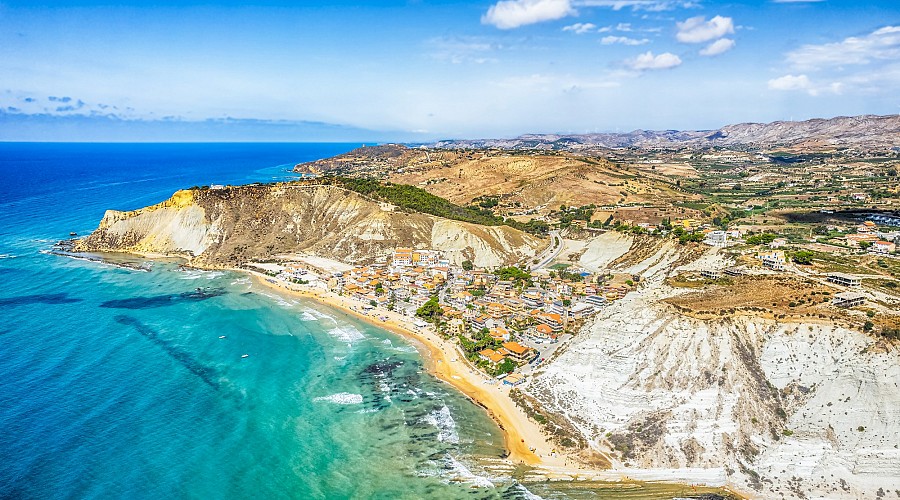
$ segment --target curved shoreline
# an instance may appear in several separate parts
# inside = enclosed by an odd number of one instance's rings
[[[376,316],[367,315],[356,308],[356,302],[328,291],[293,288],[264,274],[246,269],[234,269],[251,275],[257,284],[287,295],[313,300],[412,341],[422,355],[427,371],[449,384],[486,410],[500,428],[508,454],[507,459],[516,464],[523,464],[532,468],[529,474],[548,480],[566,480],[632,483],[665,483],[694,488],[697,493],[727,492],[740,498],[752,498],[746,494],[736,491],[725,484],[715,470],[699,469],[654,470],[650,469],[592,469],[565,455],[555,452],[557,447],[548,441],[538,425],[527,417],[508,395],[509,389],[471,368],[454,345],[432,332],[417,328],[406,318],[397,313],[379,310]],[[495,384],[485,384],[490,380]]]

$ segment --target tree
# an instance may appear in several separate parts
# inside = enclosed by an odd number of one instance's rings
[[[793,253],[792,259],[795,263],[803,265],[808,265],[812,264],[814,253],[810,251],[806,250],[801,250]]]
[[[468,260],[466,260],[461,263],[462,268],[466,271],[470,271],[474,269],[474,266],[472,262]]]
[[[563,306],[567,307],[571,305],[571,300],[569,299],[563,299],[562,304],[563,302]]]
[[[863,331],[865,332],[869,332],[873,329],[874,325],[873,321],[868,320],[864,323],[863,327]]]
[[[859,247],[863,250],[867,250],[870,246],[871,248],[872,243],[867,241],[860,241],[859,243]]]
[[[438,296],[432,296],[428,301],[416,310],[416,316],[417,316],[429,322],[434,323],[438,322],[443,314],[443,309],[439,306]]]
[[[497,367],[496,374],[512,373],[515,369],[517,365],[509,358],[505,358]]]

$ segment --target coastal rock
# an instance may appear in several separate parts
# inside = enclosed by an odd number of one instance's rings
[[[660,301],[682,292],[664,284],[663,278],[674,270],[705,267],[718,258],[714,251],[692,264],[679,267],[678,252],[664,246],[642,263],[629,265],[628,271],[646,273],[642,288],[610,306],[583,329],[564,353],[547,365],[525,389],[550,409],[565,415],[597,449],[611,454],[620,468],[663,469],[703,468],[733,487],[767,498],[782,497],[874,498],[880,488],[892,492],[900,488],[900,354],[894,348],[878,348],[876,340],[856,331],[824,322],[782,321],[741,314],[705,321],[680,314]]]
[[[457,264],[470,258],[479,266],[490,267],[516,263],[534,256],[547,243],[541,239],[506,226],[487,227],[418,213],[407,213],[370,200],[356,193],[334,186],[299,184],[252,185],[217,189],[196,189],[180,191],[163,203],[129,212],[107,211],[97,230],[75,243],[74,251],[111,251],[174,255],[190,258],[198,265],[234,265],[254,259],[264,259],[277,254],[303,252],[349,263],[368,263],[397,247],[428,248],[445,251],[450,261]]]

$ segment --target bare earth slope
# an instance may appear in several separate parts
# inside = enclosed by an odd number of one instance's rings
[[[350,263],[367,263],[397,247],[429,248],[443,250],[451,261],[459,263],[467,259],[480,266],[494,266],[515,263],[532,256],[547,244],[540,239],[506,226],[483,226],[421,214],[396,211],[394,206],[372,201],[358,194],[337,187],[296,184],[233,186],[219,190],[187,190],[178,192],[167,202],[130,212],[108,211],[95,232],[78,242],[75,249],[82,251],[116,251],[184,255],[203,265],[233,265],[282,253],[303,252]]]
[[[372,147],[363,147],[335,157],[297,165],[297,172],[381,178],[394,183],[417,186],[457,204],[466,204],[482,196],[501,196],[501,204],[512,212],[544,206],[602,204],[613,204],[626,195],[630,202],[661,202],[689,198],[686,194],[672,188],[672,183],[659,176],[641,175],[602,158],[562,153],[517,153],[499,150],[444,150],[429,148],[411,148],[400,145],[385,145]]]
[[[627,270],[644,274],[642,288],[606,309],[578,335],[566,351],[552,362],[525,388],[549,408],[567,415],[598,451],[612,450],[619,467],[666,469],[703,468],[726,483],[761,498],[894,498],[900,491],[900,354],[864,334],[825,322],[767,319],[740,313],[707,321],[681,315],[662,300],[682,292],[665,285],[662,279],[678,266],[678,252],[662,246],[653,256]],[[714,252],[684,267],[703,268],[720,258]]]

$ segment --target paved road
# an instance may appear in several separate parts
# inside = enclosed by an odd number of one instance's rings
[[[551,240],[550,247],[537,257],[540,261],[529,269],[533,270],[538,270],[552,262],[561,252],[563,247],[563,243],[558,231],[551,231],[549,233]],[[554,248],[553,244],[556,240],[560,243]]]

